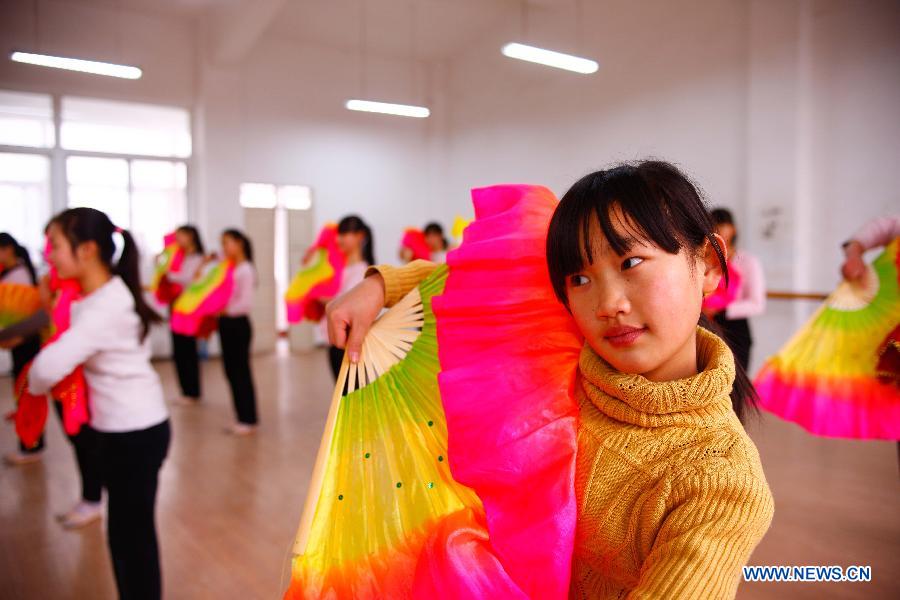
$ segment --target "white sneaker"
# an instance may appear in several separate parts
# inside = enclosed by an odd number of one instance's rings
[[[243,423],[236,423],[226,428],[226,433],[228,433],[237,436],[246,436],[251,435],[255,433],[257,429],[256,425],[247,424]]]
[[[43,456],[44,451],[41,450],[36,452],[26,452],[18,451],[10,452],[4,455],[4,460],[8,465],[15,466],[20,466],[37,463],[41,461]]]
[[[101,519],[104,506],[100,503],[82,501],[61,519],[63,527],[67,529],[75,529],[83,527],[93,522]]]

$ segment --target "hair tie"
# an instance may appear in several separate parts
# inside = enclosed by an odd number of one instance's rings
[[[115,227],[114,231],[117,233],[121,234],[123,233],[123,229],[120,227]]]

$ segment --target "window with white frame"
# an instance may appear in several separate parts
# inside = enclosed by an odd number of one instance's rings
[[[129,229],[134,236],[144,257],[144,270],[149,271],[154,255],[162,249],[164,235],[186,221],[188,165],[191,149],[190,114],[183,108],[67,96],[59,98],[56,104],[52,95],[0,90],[0,207],[3,217],[0,229],[7,230],[39,257],[43,246],[43,229],[51,214],[65,207],[88,206],[104,211],[118,226]],[[54,203],[50,195],[53,187],[64,191]],[[65,181],[53,181],[54,173],[60,173]],[[64,162],[57,168],[52,167],[56,160]],[[58,117],[54,112],[54,105],[61,109]]]

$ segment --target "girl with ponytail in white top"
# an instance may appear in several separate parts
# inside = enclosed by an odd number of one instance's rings
[[[224,256],[234,264],[234,288],[229,302],[218,324],[224,370],[230,386],[237,420],[227,431],[236,435],[248,435],[254,432],[258,423],[255,388],[250,363],[250,352],[252,337],[252,328],[249,317],[253,304],[256,272],[253,266],[253,255],[251,242],[243,233],[235,229],[230,229],[223,232],[221,241]]]
[[[170,441],[170,427],[161,382],[150,362],[151,352],[147,335],[151,324],[161,319],[141,297],[138,250],[130,233],[116,228],[104,213],[90,208],[72,208],[53,217],[47,229],[51,247],[49,257],[60,277],[78,280],[84,297],[72,305],[70,328],[37,355],[30,370],[28,383],[31,393],[44,394],[79,365],[83,365],[87,386],[91,428],[97,432],[102,480],[108,496],[107,517],[108,540],[119,596],[125,600],[137,598],[160,599],[161,580],[155,518],[155,507],[159,470],[166,456]]]
[[[192,406],[199,402],[201,395],[200,372],[197,337],[180,334],[173,330],[171,334],[173,351],[173,358],[181,392],[181,396],[177,402],[182,405]],[[182,225],[175,232],[176,242],[185,254],[179,270],[166,274],[166,278],[185,289],[193,282],[204,263],[204,248],[198,229],[191,225]]]

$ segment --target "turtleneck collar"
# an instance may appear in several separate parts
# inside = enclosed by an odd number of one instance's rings
[[[602,412],[616,420],[645,427],[676,425],[710,426],[724,422],[732,413],[730,394],[735,375],[734,355],[722,339],[698,326],[697,335],[697,348],[699,373],[690,377],[666,382],[653,382],[638,374],[625,374],[615,370],[586,344],[581,353],[579,364],[581,387],[589,400]]]

